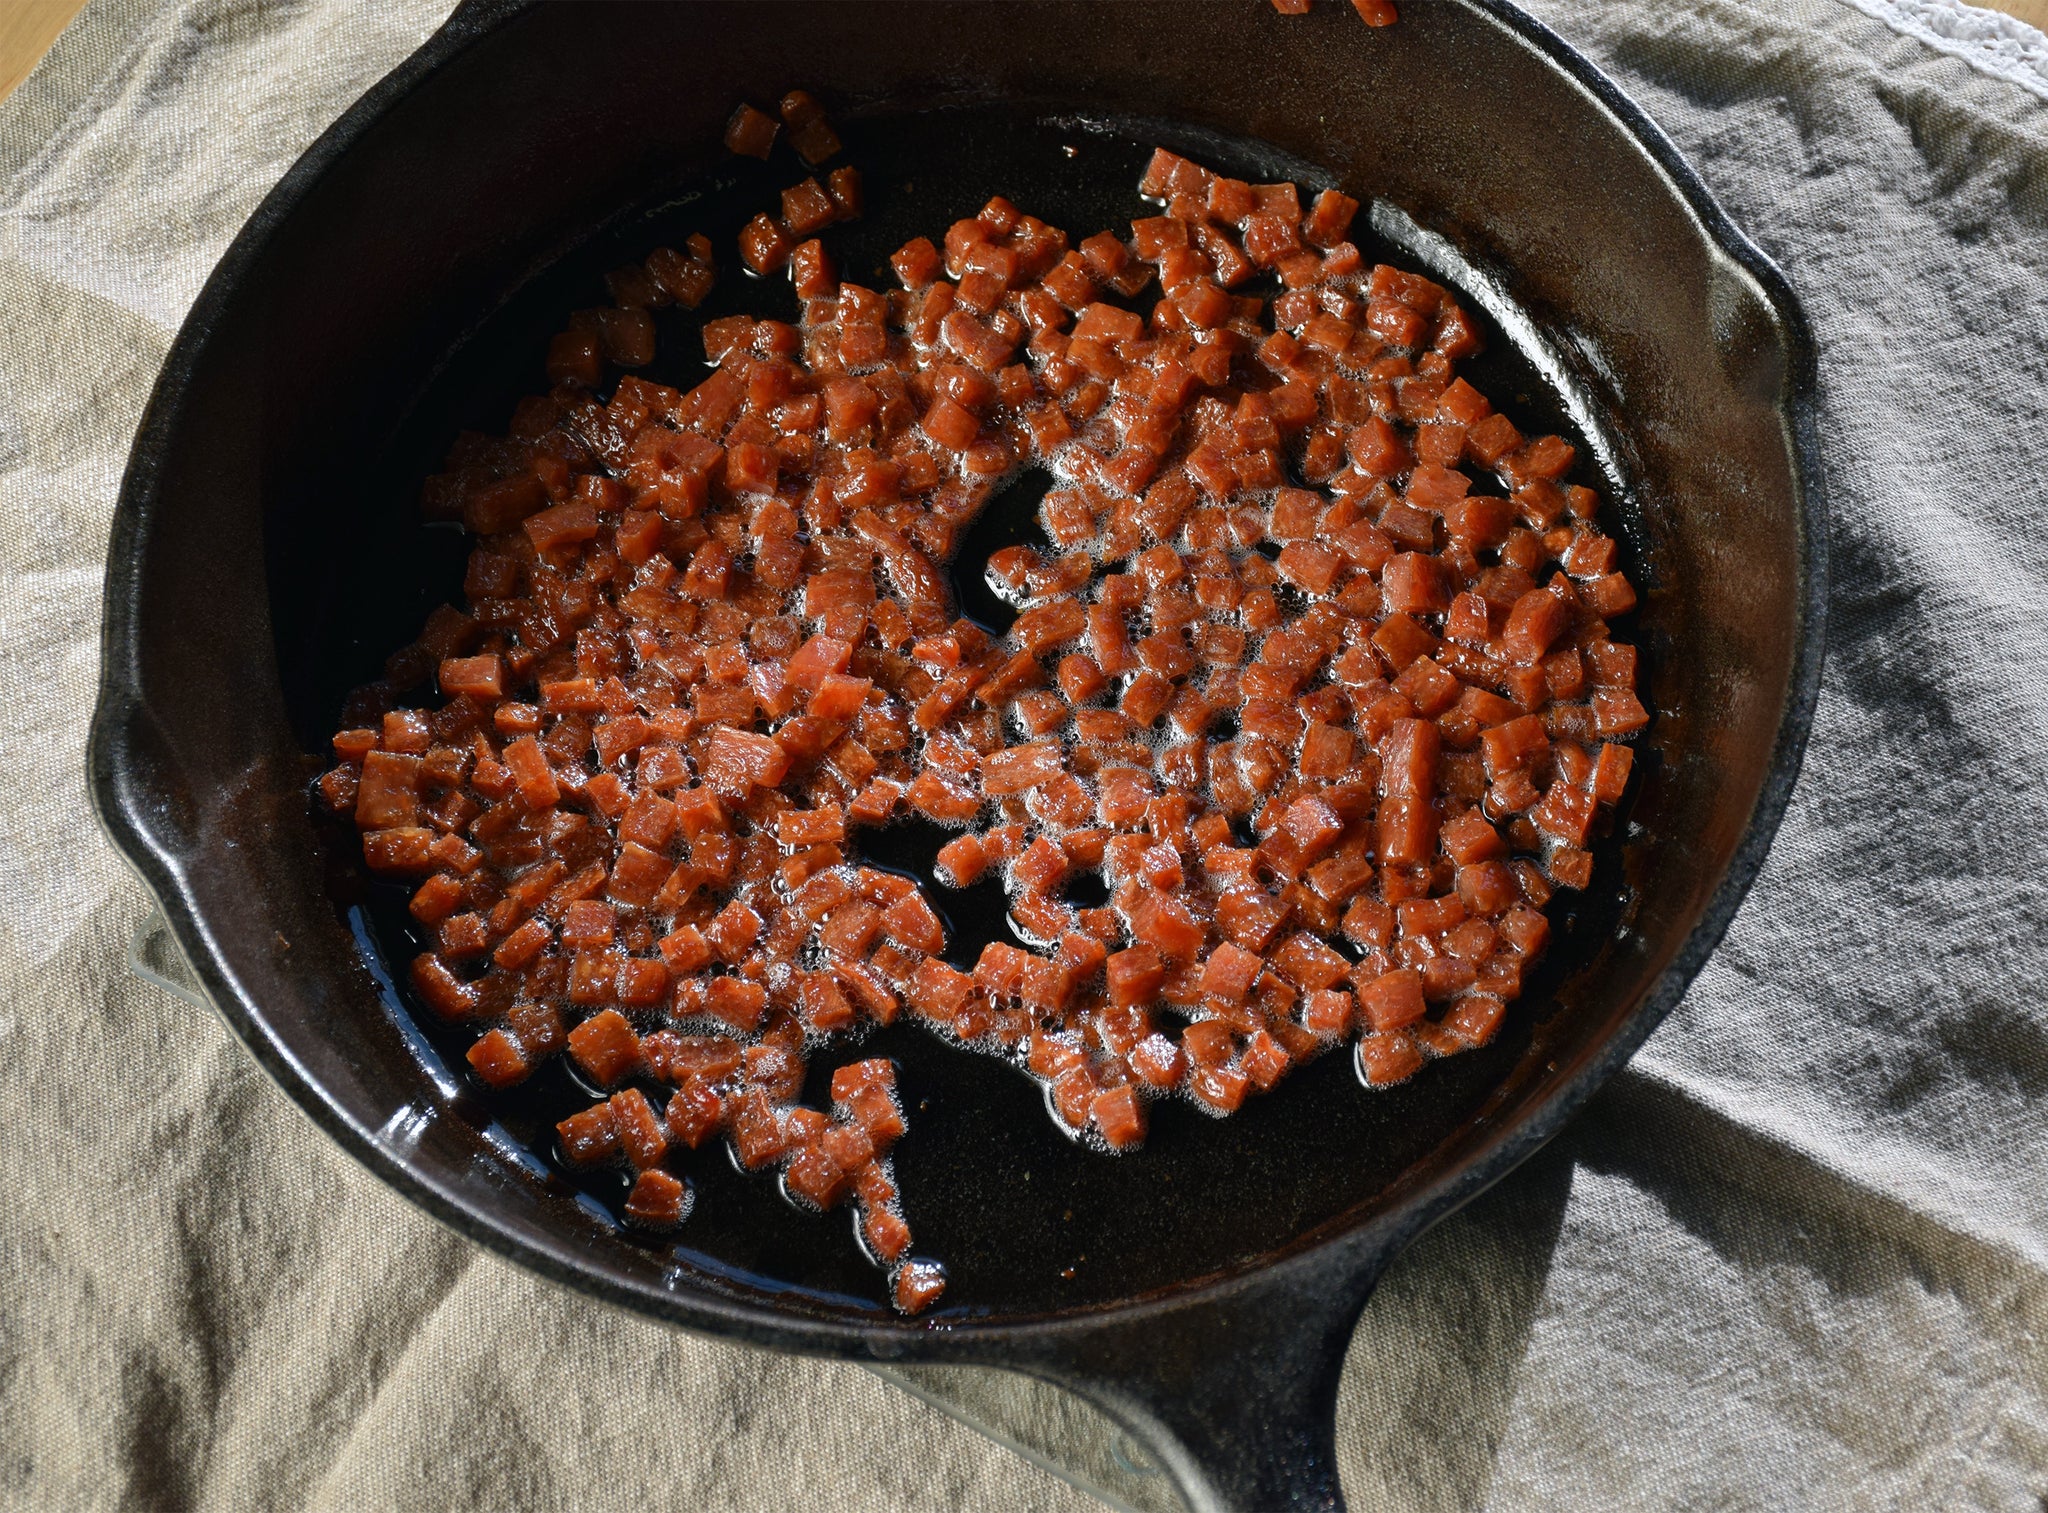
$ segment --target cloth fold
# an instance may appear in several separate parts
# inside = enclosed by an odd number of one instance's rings
[[[1834,550],[1833,645],[1805,773],[1772,855],[1719,953],[1629,1069],[1550,1148],[1402,1256],[1365,1312],[1347,1363],[1339,1419],[1345,1488],[1358,1509],[2043,1507],[2048,1496],[2048,1003],[2048,578],[2036,547],[2048,526],[2048,88],[2039,33],[1939,0],[1529,0],[1649,110],[1800,292],[1820,345]],[[323,1141],[211,1018],[127,972],[123,948],[149,903],[92,824],[81,779],[106,531],[128,445],[174,329],[237,226],[308,141],[442,20],[447,0],[94,0],[0,113],[0,677],[0,896],[0,1099],[14,1127],[0,1147],[0,1507],[628,1508],[653,1499],[713,1508],[1084,1509],[1101,1505],[1042,1467],[1060,1460],[1129,1507],[1171,1508],[1162,1480],[1125,1466],[1094,1415],[1036,1385],[923,1371],[902,1379],[1003,1434],[1020,1456],[850,1363],[799,1361],[679,1333],[572,1296],[467,1244],[400,1200]]]

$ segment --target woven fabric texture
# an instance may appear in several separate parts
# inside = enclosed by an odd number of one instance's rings
[[[1834,543],[1833,643],[1806,771],[1771,858],[1723,947],[1643,1053],[1560,1140],[1397,1262],[1364,1315],[1346,1370],[1340,1421],[1345,1486],[1359,1509],[2039,1508],[2048,1503],[2048,1006],[2048,584],[2039,546],[2048,534],[2048,99],[2022,78],[2040,37],[1927,20],[1937,0],[1533,0],[1532,9],[1612,73],[1666,130],[1800,292],[1820,342]],[[854,1365],[779,1357],[669,1330],[569,1295],[459,1240],[368,1177],[295,1111],[213,1019],[129,975],[123,948],[150,903],[92,822],[81,777],[107,531],[124,460],[155,373],[190,302],[242,219],[317,133],[439,24],[446,0],[95,0],[0,113],[0,770],[0,1109],[0,1506],[16,1508],[1089,1509],[1092,1498]],[[1101,1424],[1044,1389],[922,1376],[1044,1456],[1097,1454]],[[1119,1485],[1133,1506],[1171,1506],[1158,1479]]]

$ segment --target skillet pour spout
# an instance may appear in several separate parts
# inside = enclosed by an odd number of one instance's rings
[[[1818,685],[1826,572],[1811,341],[1782,277],[1728,221],[1667,140],[1590,64],[1504,0],[1404,0],[1399,24],[1375,31],[1332,0],[1297,18],[1249,3],[1191,9],[1178,0],[550,5],[491,0],[467,6],[311,147],[237,236],[175,342],[137,439],[113,524],[89,780],[99,817],[156,897],[183,954],[230,1026],[298,1105],[374,1173],[465,1234],[569,1286],[676,1324],[788,1351],[1007,1367],[1079,1390],[1143,1438],[1196,1510],[1342,1507],[1331,1440],[1337,1377],[1358,1310],[1398,1249],[1547,1141],[1643,1041],[1717,944],[1767,850],[1796,776]],[[341,698],[460,584],[460,544],[419,524],[417,486],[460,428],[494,429],[536,378],[548,328],[627,247],[644,251],[741,181],[719,138],[736,100],[767,102],[798,86],[822,98],[871,178],[872,236],[928,234],[998,191],[1084,232],[1132,215],[1130,183],[1032,166],[1031,143],[1067,143],[1083,169],[1141,140],[1355,195],[1395,254],[1457,285],[1598,465],[1632,578],[1646,586],[1634,629],[1655,720],[1639,747],[1632,813],[1497,1041],[1368,1095],[1337,1056],[1309,1065],[1281,1095],[1112,1161],[1066,1143],[1013,1072],[925,1037],[901,1041],[904,1070],[934,1096],[898,1166],[925,1240],[957,1270],[946,1305],[918,1321],[893,1317],[847,1237],[768,1199],[702,1204],[674,1248],[643,1245],[521,1164],[406,1013],[364,910],[341,907],[305,794]],[[891,141],[960,168],[883,173]]]

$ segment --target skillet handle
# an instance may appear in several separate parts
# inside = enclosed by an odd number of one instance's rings
[[[1343,1362],[1357,1319],[1387,1258],[1318,1266],[1305,1256],[1276,1276],[1256,1275],[1217,1295],[1062,1338],[1035,1359],[1013,1359],[1007,1364],[1077,1393],[1117,1420],[1171,1476],[1191,1513],[1343,1512],[1335,1445],[1335,1402]]]

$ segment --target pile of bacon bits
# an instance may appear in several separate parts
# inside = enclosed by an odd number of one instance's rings
[[[475,1029],[475,1075],[505,1089],[562,1050],[607,1097],[559,1126],[568,1161],[631,1165],[630,1221],[669,1227],[688,1210],[680,1154],[718,1138],[811,1207],[857,1202],[865,1242],[913,1313],[944,1286],[937,1265],[915,1261],[887,1154],[905,1127],[886,1060],[839,1067],[830,1113],[797,1102],[808,1059],[908,1013],[963,1045],[1007,1057],[1049,1087],[1056,1118],[1103,1149],[1138,1145],[1152,1100],[1179,1095],[1223,1116],[1329,1047],[1351,1044],[1364,1080],[1384,1085],[1492,1039],[1547,939],[1546,900],[1591,878],[1590,840],[1630,778],[1630,737],[1646,725],[1633,651],[1608,630],[1636,601],[1564,439],[1523,435],[1455,370],[1481,344],[1475,323],[1442,286],[1363,257],[1347,237],[1356,201],[1228,179],[1160,150],[1139,185],[1159,211],[1079,242],[1003,200],[895,253],[896,290],[839,282],[793,238],[825,210],[777,222],[805,297],[801,326],[734,316],[702,327],[711,374],[688,393],[625,376],[601,399],[597,365],[643,362],[646,305],[700,300],[713,274],[708,247],[661,253],[611,278],[617,309],[579,314],[550,353],[551,392],[520,404],[507,437],[462,439],[426,502],[477,534],[460,610],[444,606],[358,707],[382,718],[338,735],[324,801],[355,818],[372,872],[418,881],[410,908],[435,945],[411,964],[411,986],[433,1013]],[[995,943],[966,971],[948,961],[942,916],[917,882],[861,863],[857,833],[910,813],[958,830],[936,864],[945,886],[1000,876],[1025,948]],[[987,575],[1020,612],[1001,637],[955,615],[942,568],[995,489],[1031,465],[1056,475],[1040,514],[1054,551],[1000,550]],[[765,151],[777,123],[741,115],[734,146]],[[432,676],[439,707],[407,707],[398,692]],[[782,122],[823,150],[801,97]],[[1085,873],[1104,905],[1068,901]]]
[[[828,296],[838,287],[831,260],[817,234],[836,222],[857,218],[863,205],[859,171],[848,165],[831,170],[822,181],[810,177],[780,193],[780,216],[762,213],[749,222],[738,237],[742,260],[753,273],[766,276],[789,268],[800,298]],[[733,153],[767,159],[780,130],[787,126],[791,145],[807,165],[817,166],[840,153],[842,145],[817,101],[805,91],[794,91],[782,99],[780,122],[746,103],[739,106],[726,129],[725,144]]]

